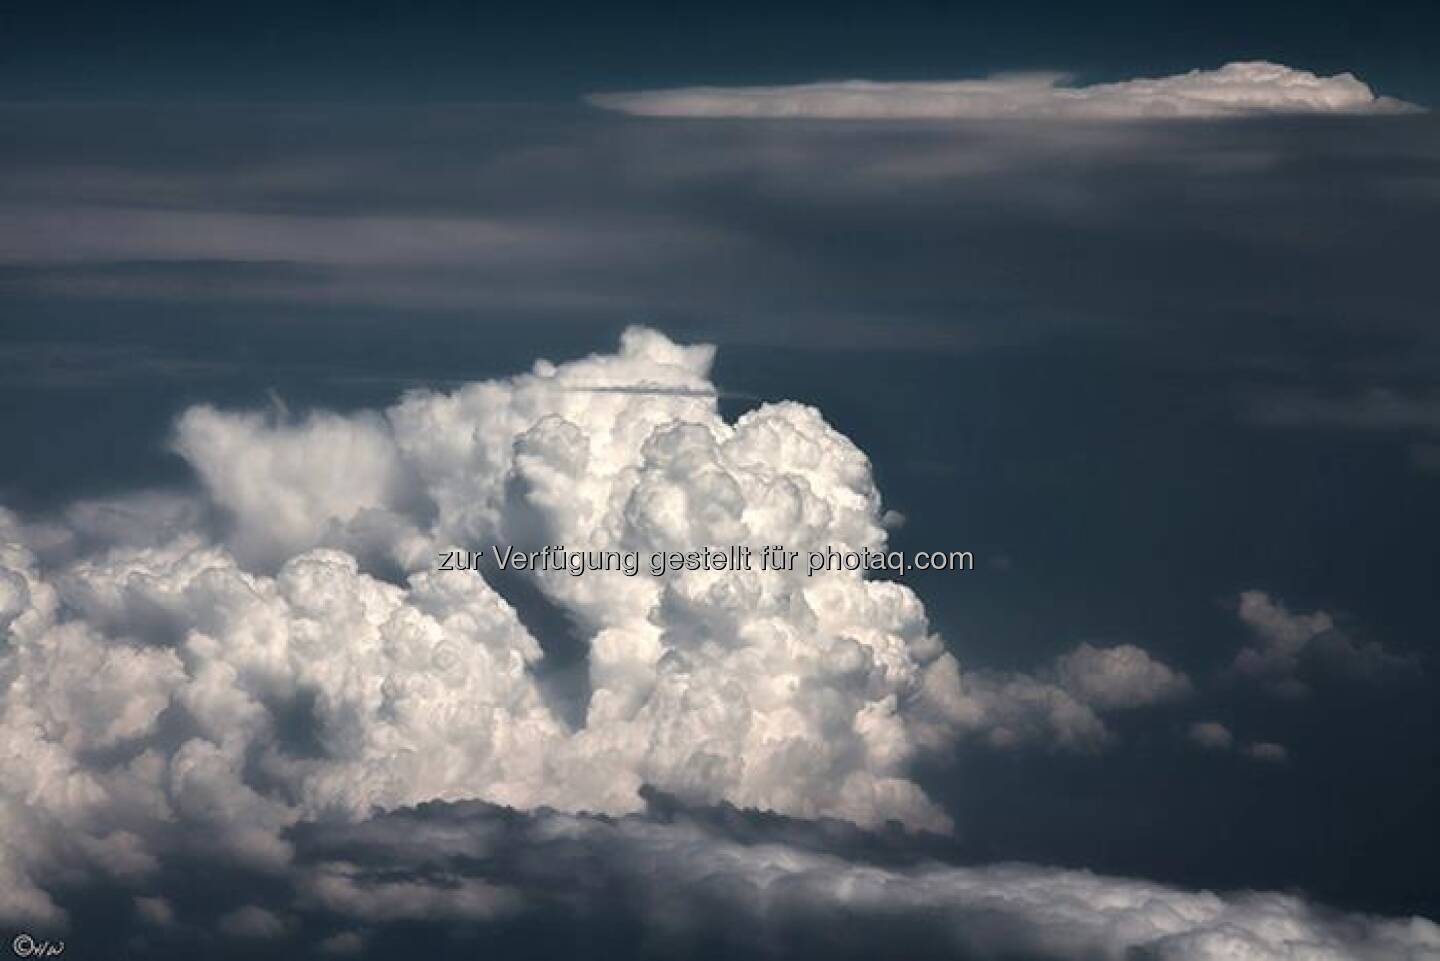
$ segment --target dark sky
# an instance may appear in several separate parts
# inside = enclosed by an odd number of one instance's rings
[[[1079,763],[1041,752],[996,760],[981,751],[963,770],[1002,764],[988,775],[934,773],[987,855],[1070,863],[1203,885],[1313,886],[1346,903],[1394,911],[1434,909],[1435,875],[1408,863],[1418,846],[1434,850],[1435,730],[1429,697],[1361,683],[1278,704],[1219,677],[1248,635],[1233,613],[1239,591],[1264,588],[1300,609],[1340,611],[1359,634],[1411,655],[1430,649],[1437,477],[1421,455],[1437,424],[1403,408],[1427,403],[1435,382],[1434,273],[1426,268],[1439,144],[1433,119],[1307,120],[1050,133],[1013,129],[663,127],[579,110],[75,108],[10,110],[9,209],[18,217],[79,209],[105,212],[80,259],[7,266],[6,410],[29,456],[8,461],[2,478],[8,506],[52,511],[73,497],[189,483],[188,469],[163,447],[170,421],[187,402],[266,407],[272,389],[294,408],[382,406],[407,387],[495,376],[603,347],[633,320],[721,345],[717,378],[735,410],[789,396],[815,404],[871,456],[887,502],[917,522],[894,536],[903,548],[966,544],[1008,564],[974,583],[911,575],[938,627],[969,665],[1022,669],[1083,640],[1142,643],[1198,678],[1217,678],[1200,704],[1290,745],[1296,756],[1284,776],[1237,765],[1218,773],[1183,744],[1184,715],[1162,716],[1127,749]],[[563,238],[578,230],[582,250],[412,246],[345,226],[367,215],[404,234],[429,217],[500,218]],[[898,162],[1006,157],[979,175],[925,177],[894,193],[883,173]],[[1346,425],[1374,389],[1393,392],[1401,409]],[[11,239],[20,249],[52,243],[53,229]],[[1153,812],[1202,807],[1183,827]],[[1343,773],[1351,791],[1317,787]]]
[[[1434,4],[1346,0],[1252,3],[1118,2],[858,3],[590,4],[530,3],[266,2],[247,4],[158,2],[7,5],[0,45],[0,88],[5,99],[83,99],[566,100],[593,88],[696,83],[792,82],[822,77],[945,78],[1019,69],[1063,69],[1093,80],[1170,73],[1237,60],[1270,59],[1328,74],[1349,69],[1402,99],[1434,100],[1440,91],[1434,65],[1434,38],[1440,31],[1440,14]]]
[[[919,765],[914,778],[957,825],[953,837],[907,836],[648,794],[649,812],[615,820],[441,802],[348,829],[328,822],[286,827],[303,868],[351,858],[369,882],[469,892],[471,882],[513,884],[531,907],[499,924],[441,906],[363,933],[376,957],[407,942],[453,957],[479,949],[519,956],[858,956],[908,930],[916,956],[952,954],[951,928],[922,901],[872,916],[783,884],[758,901],[721,866],[676,894],[662,873],[704,863],[703,835],[739,861],[788,844],[813,879],[871,864],[911,879],[937,862],[980,870],[1017,860],[1200,889],[1283,891],[1338,911],[1440,917],[1440,735],[1435,588],[1440,581],[1440,273],[1440,125],[1433,114],[1126,123],[724,122],[635,118],[584,106],[585,92],[671,84],[795,82],[830,77],[942,79],[1049,67],[1105,81],[1262,58],[1327,74],[1352,70],[1380,94],[1440,103],[1440,5],[1039,3],[593,6],[72,4],[7,8],[0,33],[0,504],[36,522],[38,544],[67,524],[97,557],[113,536],[73,503],[155,489],[192,496],[199,482],[171,445],[177,416],[197,402],[297,422],[316,409],[368,417],[411,388],[445,389],[603,350],[631,323],[719,346],[714,378],[728,418],[785,397],[813,405],[868,456],[902,550],[968,547],[983,559],[975,577],[907,576],[960,664],[984,678],[1053,678],[1055,659],[1079,645],[1137,645],[1190,678],[1187,697],[1105,716],[1114,739],[1096,751],[960,741]],[[188,840],[141,886],[64,876],[61,899],[90,932],[119,930],[137,956],[248,953],[250,942],[216,934],[243,898],[292,919],[274,935],[310,947],[352,924],[253,865],[216,867]],[[1254,590],[1301,614],[1329,612],[1303,653],[1247,676],[1234,659],[1264,633],[1240,608]],[[559,691],[583,690],[584,630],[531,586],[500,585],[544,646]],[[962,915],[966,949],[1017,948],[984,908]],[[149,935],[130,899],[163,895],[186,923]],[[1223,721],[1236,743],[1203,751],[1190,725]],[[298,703],[282,717],[305,740],[316,704]],[[227,520],[216,510],[193,525],[223,541]],[[85,758],[108,765],[128,747]]]

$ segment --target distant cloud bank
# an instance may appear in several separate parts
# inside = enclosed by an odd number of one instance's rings
[[[902,119],[970,120],[1016,118],[1124,120],[1290,114],[1381,114],[1417,112],[1421,107],[1377,94],[1350,72],[1328,77],[1264,61],[1231,63],[1214,70],[1194,70],[1180,75],[1083,86],[1066,86],[1069,76],[1059,73],[1002,74],[975,80],[928,82],[882,82],[854,80],[765,87],[695,87],[592,94],[585,99],[592,105],[629,114],[654,117],[883,120]]]

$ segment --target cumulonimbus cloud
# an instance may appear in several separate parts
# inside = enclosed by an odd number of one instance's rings
[[[1067,86],[1068,75],[1056,73],[1008,74],[973,80],[922,82],[882,82],[856,80],[762,87],[694,87],[590,94],[586,100],[593,105],[630,114],[657,117],[882,120],[974,120],[1016,118],[1123,120],[1155,118],[1213,118],[1252,115],[1303,114],[1384,114],[1416,111],[1415,105],[1377,94],[1351,73],[1322,77],[1310,72],[1268,62],[1236,62],[1211,70],[1193,70],[1185,74],[1082,86]]]
[[[531,633],[506,597],[475,572],[436,570],[441,551],[564,544],[575,551],[684,551],[704,546],[784,544],[789,550],[882,548],[886,518],[867,457],[809,406],[767,403],[728,423],[708,377],[712,348],[678,346],[654,331],[630,329],[618,351],[449,392],[414,392],[383,413],[315,414],[299,419],[194,406],[178,419],[173,446],[196,470],[205,503],[145,494],[104,509],[82,504],[48,527],[0,513],[0,620],[10,639],[0,655],[0,752],[18,772],[0,785],[0,914],[58,919],[47,885],[76,871],[143,879],[177,851],[283,872],[293,855],[284,835],[295,823],[441,799],[623,813],[639,809],[639,788],[650,784],[693,803],[732,803],[794,815],[945,831],[950,821],[908,774],[912,760],[971,735],[1089,747],[1106,738],[1099,711],[1164,695],[1176,678],[1137,649],[1081,649],[1058,680],[962,673],[908,587],[852,571],[754,570],[651,573],[537,571],[533,583],[587,645],[588,686],[583,705],[556,705],[537,677],[548,638]],[[226,520],[218,536],[201,519],[219,513]]]
[[[548,641],[485,576],[436,569],[438,552],[497,544],[648,551],[782,543],[793,550],[882,548],[886,514],[866,456],[809,406],[766,403],[732,421],[721,416],[709,373],[714,351],[631,328],[616,351],[450,391],[414,391],[384,412],[265,416],[194,407],[178,418],[174,443],[201,481],[196,497],[134,496],[110,505],[78,505],[46,524],[0,510],[0,766],[0,919],[63,926],[63,890],[87,879],[133,891],[138,921],[161,930],[190,923],[163,885],[169,865],[188,862],[279,879],[294,903],[256,903],[249,892],[212,920],[220,933],[257,944],[295,937],[304,912],[372,920],[498,918],[526,909],[525,872],[431,881],[403,875],[405,853],[429,834],[397,839],[397,864],[377,875],[362,863],[313,859],[301,840],[308,825],[353,825],[368,839],[376,811],[473,799],[533,813],[532,847],[569,833],[585,848],[661,865],[638,879],[657,890],[710,890],[695,870],[727,880],[726,899],[775,881],[781,910],[941,911],[974,938],[998,891],[1072,897],[1074,931],[1099,956],[1174,935],[1205,948],[1248,915],[1213,897],[1157,893],[1175,905],[1135,921],[1160,927],[1121,937],[1102,922],[1120,884],[1043,870],[876,872],[827,855],[750,847],[645,822],[647,784],[690,806],[732,805],[794,816],[945,832],[950,820],[911,775],[912,761],[975,735],[1001,747],[1032,740],[1082,748],[1105,741],[1104,712],[1155,704],[1187,693],[1186,678],[1134,646],[1080,647],[1033,675],[962,672],[908,587],[843,570],[809,576],[802,570],[536,573],[533,585],[584,640],[589,684],[576,723],[538,682]],[[1009,944],[1042,956],[1057,920],[1036,903],[1014,909]],[[1355,943],[1408,945],[1432,930],[1378,922]],[[1283,923],[1307,925],[1304,904],[1286,902]],[[333,936],[326,950],[353,949],[361,938]]]

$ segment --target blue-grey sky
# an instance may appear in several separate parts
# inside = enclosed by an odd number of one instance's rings
[[[669,4],[479,3],[447,2],[416,5],[385,0],[367,3],[263,3],[242,5],[168,2],[11,5],[0,45],[0,86],[5,98],[143,99],[566,100],[586,90],[614,86],[796,81],[851,76],[897,79],[945,78],[1019,69],[1067,69],[1097,79],[1169,73],[1236,60],[1273,59],[1325,73],[1354,70],[1397,96],[1431,100],[1440,89],[1432,52],[1440,18],[1432,4],[1333,0],[1312,3],[1050,2],[906,2]]]
[[[0,535],[0,749],[31,773],[0,789],[1,933],[61,934],[79,957],[119,942],[136,956],[381,955],[415,944],[438,956],[861,957],[900,944],[908,956],[1201,957],[1236,944],[1269,958],[1279,929],[1337,957],[1394,957],[1438,934],[1440,880],[1435,584],[1440,581],[1440,336],[1433,246],[1440,215],[1435,9],[1322,5],[950,4],[664,7],[86,5],[11,11],[0,42]],[[926,619],[851,582],[833,596],[673,590],[584,592],[490,569],[477,593],[404,584],[430,567],[428,549],[561,534],[650,545],[745,531],[760,518],[791,535],[976,552],[977,572],[904,576]],[[1061,85],[1009,78],[965,88],[880,87],[857,109],[844,88],[703,94],[665,89],[835,80],[944,81],[1040,70],[1074,71]],[[1288,65],[1167,82],[1074,93],[1071,86],[1162,77],[1253,59]],[[593,92],[643,89],[649,100],[587,101]]]

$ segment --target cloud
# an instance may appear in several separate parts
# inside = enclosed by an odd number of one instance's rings
[[[300,883],[301,903],[319,907],[338,915],[372,923],[408,920],[489,920],[516,912],[522,903],[514,891],[481,880],[450,877],[440,884],[419,879],[393,880],[363,872],[356,866],[341,862],[328,864],[306,871]]]
[[[1189,739],[1197,745],[1208,750],[1228,751],[1234,743],[1234,737],[1232,733],[1225,725],[1215,721],[1205,721],[1192,723],[1188,732]]]
[[[176,425],[174,449],[195,467],[213,502],[227,511],[234,525],[231,546],[245,562],[275,565],[312,544],[335,542],[363,554],[366,534],[378,528],[387,540],[403,535],[389,528],[406,523],[395,515],[407,491],[405,469],[386,424],[378,417],[316,413],[297,425],[273,424],[259,414],[226,414],[204,405],[187,409]]]
[[[639,916],[649,947],[668,946],[676,955],[699,943],[718,956],[766,957],[774,953],[869,957],[878,949],[914,956],[1116,959],[1134,957],[1204,961],[1218,958],[1411,959],[1440,958],[1440,928],[1430,922],[1335,914],[1293,895],[1262,893],[1223,895],[1076,871],[1021,864],[957,866],[917,855],[904,839],[871,837],[849,852],[843,838],[822,836],[812,826],[733,809],[710,811],[684,809],[611,819],[543,812],[523,816],[474,803],[457,805],[434,804],[343,827],[315,825],[300,838],[301,856],[344,860],[351,884],[381,892],[398,877],[442,895],[477,884],[505,886],[523,903],[562,911],[568,923],[584,925],[588,919]],[[449,906],[414,897],[396,903],[392,913],[423,923],[450,917]],[[473,917],[495,922],[489,904],[478,904]]]
[[[1327,397],[1304,391],[1273,392],[1254,399],[1249,406],[1250,419],[1257,424],[1269,427],[1337,429],[1385,431],[1440,431],[1440,397],[1412,395],[1385,388],[1374,388],[1365,392],[1345,397]]]
[[[1240,673],[1248,676],[1271,679],[1284,690],[1294,693],[1303,692],[1303,687],[1294,675],[1298,672],[1301,654],[1314,639],[1335,629],[1333,618],[1323,610],[1307,614],[1292,614],[1285,605],[1263,591],[1251,590],[1240,594],[1239,616],[1242,622],[1250,628],[1259,643],[1242,649],[1234,660],[1234,668]]]
[[[1244,753],[1252,759],[1269,763],[1282,763],[1288,760],[1288,751],[1283,745],[1272,742],[1255,742],[1246,746]]]
[[[793,821],[768,840],[761,810],[812,820],[840,848],[835,822],[946,832],[951,822],[911,775],[914,762],[974,737],[1004,748],[1030,742],[1090,750],[1109,739],[1102,714],[1164,702],[1189,692],[1186,677],[1134,646],[1080,646],[1031,674],[962,670],[907,587],[850,572],[680,571],[664,577],[536,572],[532,587],[582,637],[589,677],[575,725],[538,683],[549,639],[485,576],[434,570],[438,551],[495,544],[648,551],[731,544],[878,549],[886,543],[885,510],[866,456],[811,407],[780,401],[725,420],[709,377],[715,351],[632,328],[615,351],[449,391],[413,391],[383,413],[315,414],[296,421],[196,406],[177,420],[174,446],[193,466],[204,496],[137,496],[76,506],[46,525],[0,510],[0,603],[8,641],[0,652],[0,917],[25,924],[62,926],[85,885],[118,886],[133,895],[136,923],[178,938],[203,927],[246,942],[308,937],[307,917],[345,924],[400,921],[519,923],[539,904],[607,897],[610,883],[645,896],[623,906],[660,932],[706,924],[712,908],[769,938],[778,923],[916,917],[942,944],[968,951],[1113,958],[1139,948],[1164,957],[1198,957],[1233,942],[1271,951],[1279,935],[1335,952],[1386,953],[1432,936],[1425,924],[1351,919],[1339,928],[1296,899],[1226,898],[1036,867],[878,866],[802,842],[816,830]],[[1293,615],[1261,594],[1241,610],[1283,658],[1330,624],[1323,615]],[[175,879],[186,870],[251,878],[245,894],[202,921]],[[707,821],[656,812],[654,785],[682,812],[713,806],[751,824],[744,844]],[[431,813],[375,817],[421,804]]]
[[[148,924],[162,928],[168,928],[175,924],[175,912],[172,904],[165,897],[151,896],[137,896],[134,900],[134,907],[137,915]]]
[[[1010,749],[1032,744],[1049,744],[1072,750],[1093,751],[1106,745],[1112,735],[1097,711],[1055,683],[1029,674],[974,671],[957,678],[959,696],[949,707],[951,715],[959,719],[960,729],[997,748]]]
[[[648,811],[616,818],[545,810],[522,812],[478,802],[432,802],[345,824],[330,819],[299,825],[293,835],[296,860],[287,885],[268,887],[260,897],[232,867],[208,867],[218,891],[243,901],[235,906],[190,900],[153,957],[193,957],[198,946],[217,947],[211,931],[227,937],[226,956],[337,954],[386,955],[394,940],[389,926],[403,924],[403,942],[421,953],[479,932],[496,953],[548,956],[588,943],[619,956],[790,957],[1020,957],[1061,961],[1142,958],[1185,961],[1243,958],[1249,961],[1433,961],[1440,956],[1440,927],[1422,917],[1390,918],[1336,912],[1297,895],[1265,892],[1217,893],[1075,870],[1020,863],[967,865],[939,859],[913,836],[892,832],[870,834],[829,822],[799,821],[728,806],[694,808],[652,794]]]
[[[284,334],[296,353],[264,362],[211,338],[144,355],[128,344],[80,344],[42,326],[0,357],[0,379],[47,384],[163,378],[255,391],[275,382],[463,382],[469,357],[498,358],[520,323],[526,343],[551,343],[561,329],[608,330],[616,317],[647,317],[740,344],[831,351],[969,352],[994,346],[1039,346],[1097,330],[1135,347],[1134,337],[1172,336],[1207,367],[1299,350],[1314,359],[1355,356],[1357,336],[1382,357],[1400,343],[1430,344],[1434,279],[1423,264],[1436,196],[1426,175],[1440,150],[1440,127],[1421,116],[1304,124],[1278,117],[1234,123],[644,123],[581,108],[528,116],[475,106],[396,108],[384,115],[325,107],[187,109],[109,105],[46,113],[0,105],[0,114],[26,148],[0,156],[0,217],[7,225],[0,277],[6,290],[98,316],[118,299],[161,313],[210,308]],[[348,306],[385,325],[407,325],[415,350],[324,352],[323,319]],[[1280,308],[1306,332],[1297,340],[1255,331],[1252,319]],[[427,342],[454,344],[421,370],[414,363]],[[396,126],[429,132],[397,154]],[[1305,277],[1276,300],[1276,276]],[[82,164],[72,148],[77,139],[92,144]]]
[[[1126,120],[1181,117],[1194,118],[1307,113],[1352,114],[1406,112],[1418,107],[1377,95],[1350,73],[1327,77],[1267,62],[1244,62],[1167,77],[1070,87],[1065,74],[1010,74],[978,80],[938,82],[879,82],[856,80],[772,87],[699,87],[589,95],[587,99],[592,105],[631,114],[658,117],[971,120],[1014,118]]]
[[[1218,722],[1207,721],[1192,723],[1188,731],[1188,737],[1193,744],[1207,751],[1228,752],[1235,746],[1235,737],[1228,727]],[[1282,763],[1288,760],[1288,751],[1283,744],[1272,742],[1257,741],[1248,743],[1240,751],[1246,757],[1253,760],[1268,763]]]
[[[1382,680],[1414,675],[1421,667],[1416,659],[1393,654],[1377,643],[1357,641],[1338,628],[1332,616],[1323,610],[1306,614],[1292,613],[1284,603],[1263,591],[1251,590],[1240,594],[1238,612],[1240,620],[1249,628],[1257,642],[1242,649],[1233,660],[1232,668],[1238,675],[1259,681],[1275,693],[1285,696],[1298,696],[1309,692],[1309,678],[1320,675],[1356,680]]]
[[[320,942],[319,948],[322,953],[331,955],[346,956],[358,954],[364,950],[366,942],[363,935],[354,931],[343,931],[326,938]]]
[[[1115,710],[1145,706],[1184,697],[1194,690],[1187,677],[1155,659],[1141,648],[1128,644],[1102,649],[1085,643],[1058,659],[1056,669],[1061,685],[1076,698],[1101,710]]]
[[[885,544],[885,513],[866,456],[808,406],[766,404],[727,423],[708,378],[713,349],[679,346],[651,330],[630,329],[617,352],[446,392],[413,392],[384,413],[315,414],[295,423],[195,406],[177,420],[174,447],[193,467],[206,493],[204,510],[159,497],[70,510],[56,530],[1,517],[0,600],[11,640],[0,653],[6,696],[0,718],[0,753],[25,772],[0,785],[5,914],[56,921],[60,913],[45,893],[56,879],[87,871],[142,881],[181,853],[283,874],[294,855],[285,831],[309,817],[348,817],[436,798],[623,813],[640,807],[639,788],[650,783],[694,803],[729,802],[795,814],[946,830],[950,821],[909,776],[911,761],[992,720],[973,717],[957,666],[909,588],[852,572],[756,571],[534,575],[534,588],[579,631],[588,652],[588,686],[575,729],[536,679],[546,650],[502,593],[475,573],[435,571],[442,549],[559,544],[586,550],[686,551],[702,545],[875,548]],[[316,878],[316,899],[370,912],[341,872]],[[596,386],[637,384],[657,390],[594,391]],[[216,528],[185,523],[213,513],[224,519]]]
[[[288,927],[286,921],[272,912],[254,905],[247,905],[224,915],[219,920],[219,930],[232,937],[251,939],[274,939],[284,935]]]
[[[1134,645],[1126,644],[1105,648],[1083,643],[1032,674],[1021,672],[972,671],[958,677],[953,689],[960,695],[948,708],[960,731],[977,737],[994,747],[1005,749],[1039,743],[1082,751],[1095,751],[1110,742],[1112,733],[1103,720],[1106,713],[1160,704],[1188,696],[1194,690],[1188,678]]]
[[[76,506],[49,528],[5,515],[0,604],[13,639],[0,656],[8,693],[0,720],[0,751],[32,760],[0,789],[12,915],[59,917],[44,893],[48,880],[82,870],[143,879],[180,852],[282,873],[294,856],[285,831],[307,818],[350,816],[439,798],[622,813],[639,809],[641,786],[654,785],[691,803],[727,802],[803,816],[946,831],[950,820],[908,775],[913,760],[973,735],[1001,747],[1034,742],[1084,749],[1107,739],[1098,712],[1150,703],[1183,693],[1185,679],[1134,647],[1080,647],[1039,677],[964,672],[929,627],[921,601],[906,587],[844,570],[810,577],[801,569],[651,574],[536,572],[533,587],[578,630],[588,650],[588,686],[579,705],[555,704],[538,679],[546,648],[492,583],[472,573],[436,571],[438,553],[451,547],[568,545],[572,550],[684,551],[707,545],[880,548],[886,540],[886,514],[865,455],[807,406],[769,403],[726,423],[707,377],[714,354],[639,328],[625,332],[619,351],[447,392],[412,392],[384,413],[313,414],[297,422],[195,406],[178,418],[173,447],[194,466],[208,503],[156,496]],[[311,894],[334,910],[377,912],[342,872],[316,875]],[[504,902],[494,891],[457,891],[461,902]],[[219,537],[198,519],[220,514]],[[396,887],[386,900],[419,895]]]
[[[55,206],[0,208],[0,227],[7,233],[29,235],[28,243],[0,245],[0,264],[76,264],[113,259],[120,248],[137,263],[189,265],[225,260],[256,266],[283,263],[376,268],[400,264],[463,265],[488,256],[544,255],[557,258],[594,257],[593,247],[601,239],[594,232],[563,225],[453,217],[323,216],[198,209],[182,210],[108,209],[104,206],[82,205],[66,209]],[[626,245],[617,244],[602,255],[607,258],[620,254]]]

